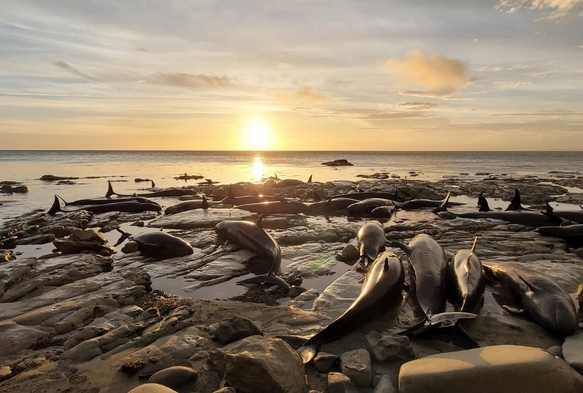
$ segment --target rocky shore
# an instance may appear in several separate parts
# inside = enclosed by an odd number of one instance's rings
[[[42,212],[31,212],[0,227],[0,327],[0,392],[177,392],[181,393],[242,392],[454,392],[480,391],[479,386],[496,386],[499,393],[514,385],[517,391],[534,392],[542,386],[552,386],[555,392],[583,390],[583,337],[580,332],[566,338],[555,337],[527,318],[509,314],[496,301],[502,294],[488,286],[480,315],[466,328],[482,348],[467,351],[453,344],[432,339],[412,339],[396,334],[415,322],[411,308],[406,304],[395,318],[384,318],[356,327],[343,338],[322,346],[313,362],[305,365],[294,349],[345,311],[359,294],[364,274],[335,259],[347,244],[354,243],[357,230],[371,217],[338,215],[276,214],[263,218],[263,227],[278,241],[285,263],[280,276],[293,286],[288,294],[278,287],[251,287],[244,295],[222,300],[195,299],[197,289],[227,284],[256,269],[254,254],[231,245],[216,247],[214,226],[224,220],[256,220],[257,214],[234,207],[212,207],[207,210],[196,209],[166,216],[155,212],[94,214],[81,210],[49,216]],[[311,203],[317,195],[323,198],[356,190],[394,192],[406,198],[443,199],[448,192],[467,205],[452,207],[438,215],[429,210],[399,211],[389,220],[381,220],[387,239],[407,242],[420,232],[431,235],[449,255],[469,247],[478,236],[477,254],[482,262],[518,264],[548,275],[570,293],[578,306],[578,288],[583,282],[583,249],[537,233],[534,228],[493,219],[456,218],[456,213],[474,211],[477,196],[482,192],[493,206],[505,206],[519,188],[523,205],[541,211],[547,202],[583,204],[583,178],[580,174],[549,173],[548,177],[511,178],[504,175],[456,176],[433,182],[392,178],[383,173],[357,181],[244,184],[231,186],[236,195],[267,194]],[[129,248],[115,247],[103,236],[121,225],[168,232],[190,243],[195,251],[190,255],[157,261]],[[228,185],[212,184],[191,187],[217,201],[227,196]],[[50,244],[57,250],[35,258],[19,253],[19,246]],[[156,287],[157,280],[174,280],[177,292],[191,293],[193,298],[173,295]],[[330,283],[319,290],[307,285],[320,279]],[[177,201],[160,197],[157,201],[166,207]],[[395,249],[404,262],[407,256]]]

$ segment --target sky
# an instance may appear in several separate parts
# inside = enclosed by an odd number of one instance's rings
[[[0,149],[65,150],[343,150],[404,151],[447,150],[583,150],[583,0],[289,0],[285,1],[265,0],[1,0],[0,13]]]

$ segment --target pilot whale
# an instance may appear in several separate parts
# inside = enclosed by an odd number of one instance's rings
[[[377,256],[367,273],[359,295],[344,313],[322,330],[309,339],[298,350],[305,364],[309,362],[315,357],[318,346],[337,340],[368,322],[383,314],[396,314],[401,304],[405,273],[401,260],[391,251],[385,251]]]

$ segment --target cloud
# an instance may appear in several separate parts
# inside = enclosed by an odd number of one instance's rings
[[[73,74],[92,81],[98,81],[98,80],[82,72],[78,69],[67,63],[62,61],[58,61],[53,63],[54,65],[67,71]]]
[[[501,0],[496,4],[495,8],[501,11],[509,13],[513,13],[522,8],[534,10],[553,10],[549,16],[551,18],[561,17],[569,13],[573,9],[583,4],[583,0]]]
[[[277,63],[277,68],[294,68],[293,66],[287,63],[281,62],[279,63]]]
[[[516,81],[498,81],[493,84],[497,86],[502,90],[517,89],[519,89],[530,85],[533,83],[526,81],[528,82]]]
[[[167,85],[175,87],[179,87],[197,90],[208,89],[220,89],[233,87],[234,85],[230,77],[225,76],[219,77],[200,74],[178,73],[172,73],[158,72],[147,79],[148,82]]]
[[[481,67],[478,71],[493,72],[498,72],[502,70],[502,68],[500,67],[493,67],[483,66],[485,67]]]
[[[425,96],[446,96],[454,93],[469,84],[470,80],[465,66],[459,61],[454,59],[450,59],[438,54],[434,54],[428,57],[420,50],[412,50],[406,53],[404,59],[396,58],[392,58],[386,61],[385,66],[394,71],[408,83],[418,86],[424,90],[418,91],[407,91],[402,94]]]
[[[438,104],[426,102],[405,102],[407,103],[402,103],[398,105],[403,106],[411,110],[427,110],[435,107],[439,105]]]
[[[290,91],[283,89],[279,90],[275,92],[274,96],[277,101],[286,102],[321,102],[328,101],[332,98],[327,95],[322,93],[318,93],[313,87],[309,86],[303,86],[298,89],[294,91]]]

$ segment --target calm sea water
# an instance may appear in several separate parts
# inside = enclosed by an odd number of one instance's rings
[[[244,152],[174,151],[0,151],[0,181],[19,181],[31,190],[26,194],[0,194],[0,225],[7,219],[35,209],[49,209],[55,193],[68,200],[103,196],[107,189],[107,180],[114,180],[115,190],[121,193],[132,193],[150,184],[133,182],[135,178],[148,178],[154,180],[157,187],[184,186],[185,182],[173,178],[186,173],[199,175],[222,183],[257,182],[262,178],[276,174],[280,178],[294,178],[306,181],[311,174],[314,181],[356,180],[359,174],[369,175],[378,172],[387,172],[404,177],[413,172],[420,173],[415,179],[434,180],[453,175],[484,173],[517,175],[546,175],[549,171],[583,172],[582,152],[328,152]],[[65,177],[77,177],[74,185],[58,185],[54,182],[40,181],[41,176],[48,174]],[[327,167],[321,163],[343,158],[355,165],[348,167]]]

